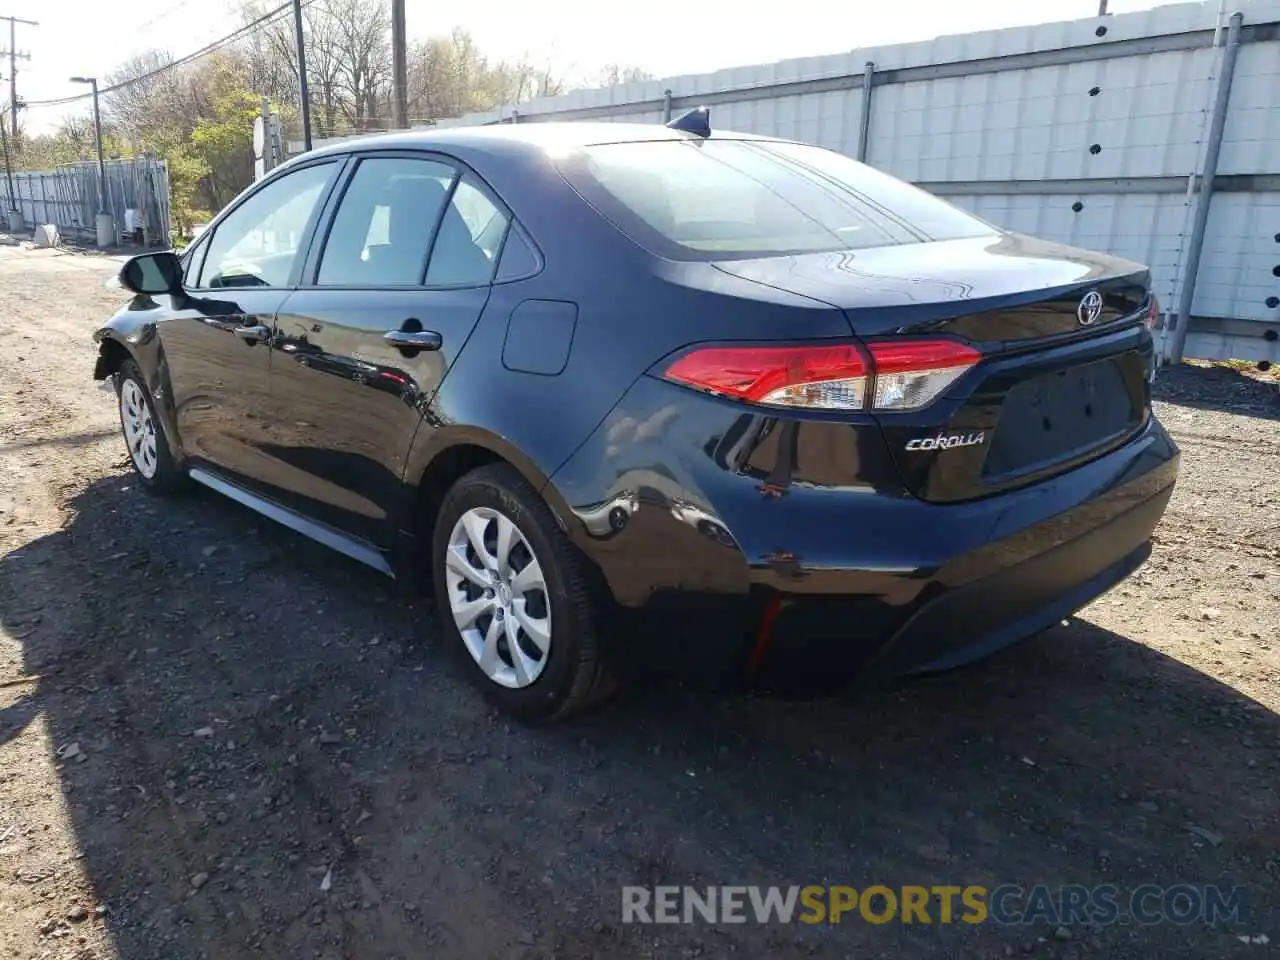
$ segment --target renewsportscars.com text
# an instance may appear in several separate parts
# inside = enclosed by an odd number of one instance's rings
[[[849,886],[667,886],[622,888],[622,923],[711,924],[777,923],[836,924],[844,922],[923,924],[976,924],[1029,925],[1203,923],[1243,922],[1247,917],[1245,888],[1181,884],[1169,886],[1143,885],[1127,890],[1108,884],[1091,887],[1080,885],[1047,886],[905,885],[897,887],[875,884],[861,888]]]

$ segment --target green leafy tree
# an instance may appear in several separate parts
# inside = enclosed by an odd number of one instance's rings
[[[222,207],[254,179],[254,154],[252,140],[253,125],[261,110],[261,98],[244,87],[242,79],[232,58],[220,58],[210,66],[203,98],[205,103],[191,133],[190,142],[193,156],[203,162],[208,171],[207,180],[210,198],[215,208]]]
[[[203,159],[193,154],[190,147],[179,145],[168,152],[165,157],[169,174],[171,217],[177,236],[189,237],[194,223],[198,220],[206,220],[213,215],[201,205],[202,186],[209,173],[209,168]]]

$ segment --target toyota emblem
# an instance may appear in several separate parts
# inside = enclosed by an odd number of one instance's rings
[[[1091,326],[1100,318],[1104,304],[1102,296],[1096,291],[1090,291],[1082,299],[1077,309],[1078,323],[1083,326]]]

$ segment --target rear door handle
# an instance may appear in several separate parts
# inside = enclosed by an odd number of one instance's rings
[[[239,337],[246,340],[265,340],[269,338],[271,334],[270,328],[264,325],[252,325],[250,326],[240,326],[235,328],[235,334]]]
[[[438,332],[430,331],[411,332],[399,330],[385,332],[383,340],[399,348],[434,351],[441,349],[442,345],[442,336]]]

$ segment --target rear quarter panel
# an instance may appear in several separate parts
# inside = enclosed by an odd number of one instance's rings
[[[688,343],[719,339],[772,339],[790,332],[799,337],[848,337],[851,329],[841,312],[812,300],[723,273],[706,264],[677,264],[655,258],[619,232],[580,197],[546,159],[502,162],[463,149],[455,154],[483,174],[520,221],[543,255],[543,270],[528,279],[496,284],[478,324],[427,409],[425,428],[419,430],[407,465],[406,480],[411,489],[435,456],[457,443],[478,443],[514,462],[541,488],[602,421],[635,380],[659,360]],[[525,373],[504,366],[503,353],[511,313],[526,300],[555,300],[577,304],[577,317],[567,362],[558,374]],[[547,498],[555,506],[565,502],[551,489]]]

